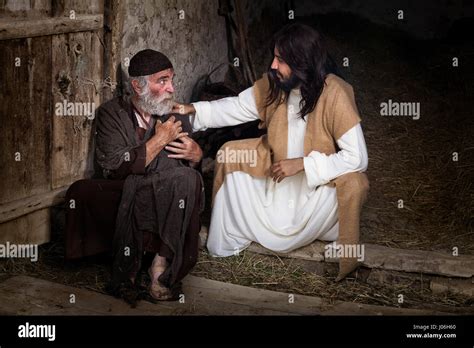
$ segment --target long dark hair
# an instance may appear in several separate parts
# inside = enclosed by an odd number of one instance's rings
[[[307,25],[296,23],[291,23],[278,31],[273,38],[271,48],[273,56],[273,48],[277,48],[282,59],[287,63],[295,77],[300,83],[301,98],[299,115],[302,117],[313,111],[322,92],[327,74],[332,73],[340,75],[333,60],[327,52],[326,45],[323,38],[318,31]],[[268,75],[270,86],[270,91],[266,101],[266,106],[273,104],[276,100],[279,103],[286,102],[289,93],[282,90],[278,85],[276,81],[277,78],[270,67]],[[284,98],[282,102],[280,93],[284,93]]]

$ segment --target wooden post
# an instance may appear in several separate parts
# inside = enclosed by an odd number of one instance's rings
[[[122,89],[121,72],[121,40],[124,18],[124,2],[121,0],[105,0],[104,11],[104,19],[105,23],[104,30],[104,39],[105,45],[103,73],[104,85],[102,100],[106,101],[121,93]]]

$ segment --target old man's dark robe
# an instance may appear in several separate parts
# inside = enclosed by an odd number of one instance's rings
[[[144,145],[153,135],[157,117],[153,115],[150,127],[147,131],[139,127],[131,103],[121,98],[116,98],[100,106],[97,113],[96,140],[96,161],[102,169],[105,178],[121,180],[125,179],[120,204],[118,209],[113,246],[114,260],[113,264],[112,285],[117,286],[136,276],[141,266],[141,261],[144,251],[157,252],[168,259],[169,266],[159,278],[160,282],[171,289],[187,274],[197,261],[198,245],[198,235],[200,227],[199,215],[204,206],[204,199],[202,179],[198,171],[190,167],[188,161],[168,158],[169,152],[163,149],[151,163],[145,167],[146,150]],[[183,123],[183,131],[193,133],[188,117],[172,114]],[[168,115],[159,118],[163,123],[172,115]]]

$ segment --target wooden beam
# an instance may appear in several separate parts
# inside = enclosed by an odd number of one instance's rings
[[[77,288],[27,276],[15,276],[0,283],[0,314],[15,315],[181,315],[185,314],[202,315],[426,315],[445,314],[449,313],[432,310],[400,308],[338,301],[316,297],[294,294],[295,301],[290,304],[288,293],[259,289],[216,281],[189,275],[183,281],[184,302],[162,302],[154,304],[144,301],[140,301],[135,309],[130,308],[124,301],[93,291]],[[71,294],[75,294],[78,302],[71,304],[69,300]]]
[[[103,71],[103,78],[105,82],[105,87],[102,92],[102,100],[105,101],[111,99],[121,91],[121,55],[123,28],[125,11],[124,7],[125,5],[123,0],[105,0],[104,35],[105,49]]]
[[[465,255],[453,256],[452,254],[434,251],[414,250],[391,248],[379,245],[371,244],[366,244],[366,255],[363,263],[366,267],[409,272],[421,273],[464,278],[472,278],[474,275],[474,256],[470,255]]]
[[[40,245],[49,242],[51,238],[51,212],[49,208],[44,208],[0,224],[0,244],[4,244],[8,242],[11,244],[27,244]]]
[[[142,300],[135,309],[131,308],[126,302],[104,294],[93,291],[60,284],[41,279],[34,278],[26,276],[16,276],[6,280],[0,284],[0,315],[80,315],[158,315],[168,315],[173,314],[174,310],[165,302],[153,304]],[[75,295],[77,302],[71,304],[69,300],[71,294]]]
[[[0,204],[0,223],[4,223],[8,221],[13,220],[24,215],[29,214],[38,210],[56,205],[62,203],[64,200],[68,185],[48,192],[36,195],[26,198],[3,204]]]
[[[294,302],[288,301],[290,293],[280,292],[250,287],[217,281],[189,275],[183,281],[183,288],[186,300],[196,304],[197,309],[201,307],[211,311],[210,315],[232,315],[244,313],[224,311],[223,304],[227,303],[247,307],[247,315],[259,315],[267,313],[277,315],[432,315],[449,314],[436,310],[413,309],[364,304],[351,302],[337,301],[320,297],[294,294]]]
[[[419,250],[397,249],[374,244],[365,244],[365,256],[362,265],[371,268],[438,275],[465,278],[470,278],[474,277],[474,256],[468,255],[464,255],[454,256],[450,254],[440,252]],[[288,253],[278,253],[267,249],[256,243],[252,243],[247,250],[255,253],[320,262],[339,262],[336,258],[326,258],[324,254],[326,242],[316,241],[313,243]],[[200,244],[205,245],[207,238],[207,229],[201,229]]]
[[[75,19],[71,19],[68,17],[58,17],[42,19],[26,20],[2,21],[0,24],[0,40],[5,40],[53,35],[66,33],[98,30],[103,27],[104,19],[102,14],[98,15],[76,15]]]

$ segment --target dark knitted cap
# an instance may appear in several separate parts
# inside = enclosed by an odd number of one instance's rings
[[[128,67],[129,76],[133,77],[150,75],[173,67],[170,61],[163,53],[150,49],[145,49],[137,53],[131,58],[129,68]]]

